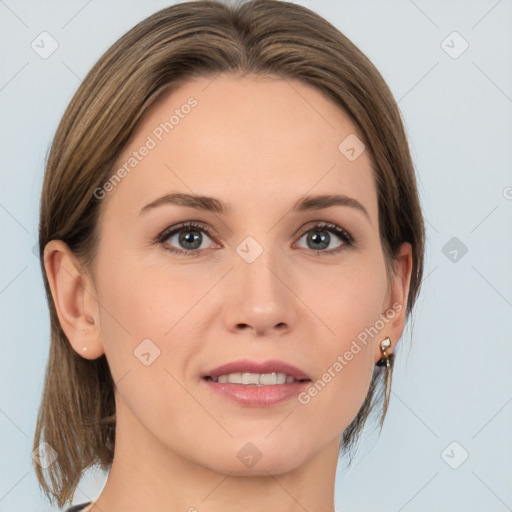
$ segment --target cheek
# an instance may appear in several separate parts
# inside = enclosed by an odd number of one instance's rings
[[[303,286],[307,297],[304,302],[310,300],[311,308],[325,323],[325,334],[330,340],[328,346],[336,345],[339,350],[343,349],[346,344],[370,327],[374,326],[380,314],[384,312],[382,309],[388,290],[384,260],[372,255],[356,256],[346,265],[316,272],[314,282],[310,276],[305,276]]]
[[[194,303],[197,302],[198,290],[187,278],[186,272],[175,272],[171,275],[167,269],[156,266],[144,266],[128,259],[118,258],[114,266],[110,267],[105,263],[102,268],[98,268],[99,282],[103,283],[98,298],[101,304],[106,306],[101,311],[102,320],[102,332],[108,335],[105,340],[107,344],[113,342],[135,344],[147,338],[164,341],[170,337],[175,326],[183,320]]]
[[[169,307],[165,308],[161,298],[165,286],[157,281],[150,270],[138,267],[126,257],[122,257],[125,251],[112,251],[112,247],[104,247],[97,265],[98,284],[98,295],[101,336],[105,352],[114,381],[122,378],[124,382],[136,379],[142,385],[148,377],[157,361],[164,355],[164,335],[172,326]],[[173,287],[167,287],[167,300],[173,302]],[[152,366],[145,366],[150,361]],[[125,379],[125,375],[131,376]]]
[[[310,284],[309,298],[314,305],[310,308],[318,312],[326,327],[318,331],[322,336],[317,336],[317,348],[315,355],[319,362],[318,368],[320,376],[306,392],[301,401],[315,415],[321,415],[336,428],[345,429],[357,413],[367,393],[375,367],[375,344],[385,336],[385,330],[381,333],[382,324],[380,315],[384,312],[382,308],[388,289],[384,261],[373,254],[367,259],[360,258],[350,266],[319,277],[316,283],[325,285],[313,292]]]
[[[306,416],[322,418],[323,427],[319,429],[318,435],[322,436],[328,431],[333,437],[341,434],[355,417],[362,405],[368,391],[374,369],[374,344],[369,340],[361,341],[361,326],[370,324],[370,314],[365,317],[361,315],[344,316],[345,323],[338,323],[339,330],[336,337],[329,342],[323,342],[316,353],[321,362],[316,366],[319,370],[313,382],[299,397],[299,401],[305,408]]]
[[[177,339],[182,339],[179,331],[186,323],[186,312],[196,300],[189,299],[186,283],[175,281],[171,284],[162,269],[141,266],[119,256],[113,266],[105,260],[98,267],[99,282],[104,284],[99,290],[101,334],[106,356],[121,403],[116,406],[126,408],[124,414],[131,414],[148,427],[158,425],[168,425],[173,414],[186,416],[191,399],[178,383],[183,381],[183,373],[189,357],[188,352],[190,348],[187,343],[172,343]]]
[[[192,270],[179,269],[172,272],[161,264],[143,264],[123,254],[129,251],[115,251],[110,247],[103,250],[103,259],[99,261],[97,269],[99,288],[101,334],[106,356],[114,381],[123,380],[117,388],[124,401],[133,411],[152,409],[166,413],[164,406],[153,401],[162,399],[159,390],[165,390],[167,401],[173,404],[173,412],[185,406],[187,397],[178,383],[183,382],[189,362],[197,351],[202,337],[191,335],[199,321],[201,307],[194,307],[211,286],[211,279],[193,276]],[[115,255],[108,259],[109,254]]]

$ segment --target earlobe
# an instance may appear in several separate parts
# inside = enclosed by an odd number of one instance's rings
[[[88,359],[95,359],[101,356],[104,352],[97,320],[99,310],[92,282],[81,269],[78,261],[69,248],[67,244],[60,240],[52,240],[46,246],[44,252],[44,264],[59,322],[73,349],[81,356]]]

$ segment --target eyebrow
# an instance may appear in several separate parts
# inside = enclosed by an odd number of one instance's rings
[[[164,205],[171,204],[188,207],[224,215],[228,215],[231,211],[231,205],[212,197],[180,193],[170,193],[156,199],[142,208],[139,213],[139,216],[154,208]],[[370,220],[370,216],[364,206],[357,200],[345,195],[336,194],[332,195],[316,195],[304,196],[298,199],[292,208],[292,212],[300,212],[316,210],[328,208],[334,206],[343,206],[353,208],[361,212]]]

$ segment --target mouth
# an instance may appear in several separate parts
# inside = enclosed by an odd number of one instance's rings
[[[310,376],[298,368],[290,364],[280,360],[272,360],[260,361],[244,359],[225,364],[205,372],[202,377],[216,382],[249,385],[279,385],[311,380]]]
[[[251,407],[262,407],[272,405],[292,398],[305,388],[312,380],[308,375],[294,366],[282,361],[274,360],[261,362],[248,360],[242,360],[226,364],[211,370],[201,376],[201,380],[206,383],[211,390],[241,405]]]
[[[281,385],[301,382],[311,382],[311,379],[296,379],[292,376],[285,373],[278,372],[264,373],[252,373],[246,372],[242,373],[234,372],[236,373],[222,374],[217,377],[207,376],[203,377],[204,380],[220,383],[263,386]]]

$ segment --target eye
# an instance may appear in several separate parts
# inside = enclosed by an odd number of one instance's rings
[[[201,252],[209,247],[208,240],[213,243],[208,226],[199,221],[187,221],[170,227],[165,230],[157,237],[156,241],[164,246],[165,249],[171,252],[186,256],[199,256]],[[306,236],[306,249],[310,249],[316,255],[326,256],[335,254],[351,246],[355,245],[355,240],[346,230],[334,224],[326,222],[322,222],[315,225],[304,233],[299,241]],[[337,246],[329,250],[325,250],[333,241],[331,234],[334,234],[339,241]]]
[[[323,222],[317,224],[303,234],[301,240],[306,236],[306,243],[308,248],[314,251],[318,254],[323,253],[322,255],[331,255],[345,249],[346,247],[354,245],[354,239],[347,231],[334,224]],[[328,251],[324,250],[330,245],[333,240],[331,235],[334,234],[341,242],[335,247]]]
[[[163,244],[166,249],[172,252],[193,256],[201,250],[208,248],[208,243],[204,246],[205,239],[205,235],[207,240],[211,240],[208,229],[204,224],[194,221],[189,221],[178,224],[167,229],[158,237],[157,241]]]

